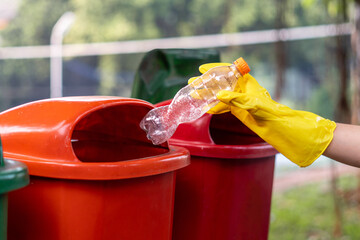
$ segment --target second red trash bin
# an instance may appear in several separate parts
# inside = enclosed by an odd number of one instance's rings
[[[189,164],[188,151],[183,148],[175,147],[168,148],[167,142],[160,146],[153,146],[139,126],[141,119],[154,106],[141,100],[112,97],[74,97],[39,101],[27,104],[11,109],[0,114],[0,132],[2,136],[5,156],[22,162],[28,166],[30,175],[30,186],[9,194],[8,239],[63,240],[75,239],[80,240],[114,240],[118,239],[137,240],[149,239],[160,240],[171,240],[175,179],[175,170],[185,167]]]
[[[206,114],[197,120],[188,123],[180,124],[174,135],[168,142],[172,145],[186,147],[191,153],[191,165],[178,171],[177,175],[175,201],[173,235],[173,240],[242,240],[267,239],[268,235],[275,156],[277,151],[245,126],[235,117],[229,113],[215,115]],[[169,104],[170,100],[157,104],[159,106]]]

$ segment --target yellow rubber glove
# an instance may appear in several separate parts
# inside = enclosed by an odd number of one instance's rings
[[[233,92],[229,91],[222,91],[217,94],[218,99],[223,103],[230,107],[231,113],[244,123],[245,125],[289,159],[301,167],[305,167],[313,163],[325,150],[330,143],[333,137],[333,132],[336,127],[335,122],[323,118],[310,112],[293,110],[286,106],[278,103],[272,100],[267,90],[258,84],[258,83],[249,73],[239,78],[237,90]],[[210,110],[213,113],[220,113],[224,112],[226,108],[219,104]]]

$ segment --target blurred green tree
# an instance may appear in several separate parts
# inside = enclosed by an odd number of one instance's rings
[[[73,11],[77,17],[69,32],[64,39],[64,43],[81,43],[119,41],[123,40],[144,39],[210,34],[239,32],[244,31],[270,29],[274,28],[278,14],[275,0],[268,1],[258,0],[227,1],[217,0],[210,1],[200,0],[136,0],[132,1],[118,0],[58,0],[54,1],[38,0],[34,1],[23,0],[16,18],[0,34],[3,46],[19,46],[49,44],[52,27],[60,16],[67,11]],[[49,63],[47,58],[36,60],[0,60],[0,101],[4,103],[3,108],[21,102],[44,97],[43,95],[36,96],[34,85],[46,86],[49,81]],[[285,79],[289,79],[288,72],[304,75],[304,81],[319,84],[326,69],[319,64],[315,66],[314,62],[326,59],[321,49],[313,49],[306,51],[302,48],[291,48],[299,43],[289,43],[289,47],[283,53],[286,64]],[[299,26],[324,24],[335,21],[330,17],[321,0],[287,0],[286,8],[282,13],[284,21],[282,26],[292,27]],[[141,54],[121,56],[101,56],[92,58],[92,65],[97,66],[100,72],[99,94],[117,94],[122,92],[117,85],[117,78],[116,73],[127,70],[134,71],[141,59]],[[270,74],[275,67],[276,58],[273,50],[274,44],[264,44],[252,46],[221,48],[223,61],[230,61],[240,55],[245,55],[250,59],[253,66],[264,66],[264,70],[259,67],[257,72],[269,73],[262,76],[267,83],[275,77]],[[16,85],[19,96],[31,96],[15,102],[4,99],[10,87]],[[291,92],[285,80],[283,92]],[[305,41],[299,45],[312,45]],[[284,94],[291,97],[292,94]]]
[[[28,59],[14,60],[0,60],[0,109],[5,109],[11,106],[17,105],[31,100],[45,98],[49,96],[49,91],[47,86],[49,81],[49,59]],[[69,5],[67,1],[63,0],[52,1],[42,0],[33,1],[23,0],[19,9],[18,15],[0,34],[3,46],[14,46],[43,45],[49,43],[52,27],[63,12],[69,9]]]

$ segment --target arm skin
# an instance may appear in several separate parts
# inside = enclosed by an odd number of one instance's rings
[[[332,159],[345,164],[360,168],[360,126],[356,125],[344,124],[337,123],[337,126],[334,132],[334,136],[332,141],[329,145],[325,151],[323,155],[324,155]]]

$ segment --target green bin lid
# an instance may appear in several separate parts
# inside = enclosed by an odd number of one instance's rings
[[[201,75],[198,68],[202,64],[220,61],[220,52],[214,49],[155,49],[147,53],[146,53],[139,66],[134,79],[131,97],[145,100],[154,104],[173,98],[176,93],[183,87],[187,85],[189,78]]]
[[[3,154],[1,140],[0,138],[0,194],[6,193],[10,191],[18,189],[25,186],[29,183],[29,178],[28,171],[26,165],[20,162],[15,161],[7,159],[4,159]]]

